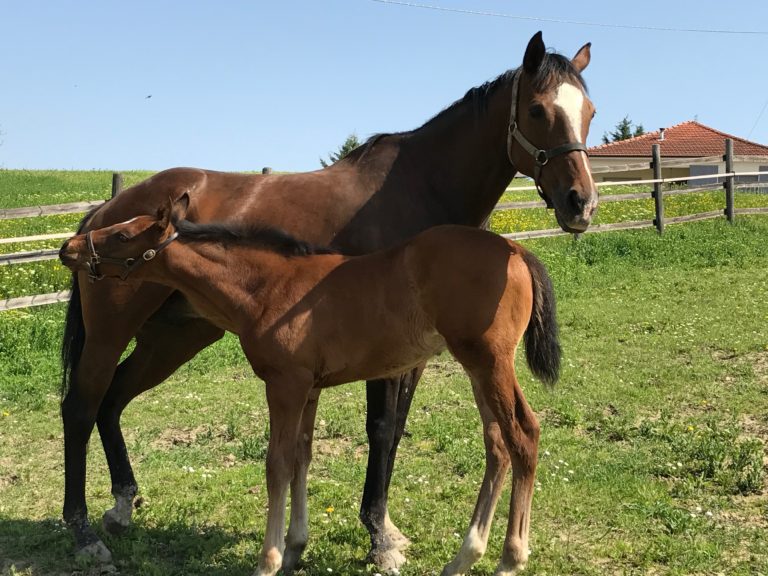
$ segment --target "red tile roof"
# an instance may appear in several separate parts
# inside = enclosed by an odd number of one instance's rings
[[[768,147],[748,140],[724,133],[694,121],[686,121],[668,128],[664,129],[664,140],[659,140],[660,131],[650,132],[637,137],[601,145],[590,148],[588,153],[592,156],[609,157],[650,157],[652,144],[659,144],[662,158],[679,157],[698,157],[723,155],[725,147],[724,140],[731,137],[734,142],[734,155],[745,155],[768,156]]]

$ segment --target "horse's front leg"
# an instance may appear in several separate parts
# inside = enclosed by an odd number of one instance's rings
[[[271,375],[265,378],[270,419],[270,437],[266,465],[266,480],[268,496],[268,510],[265,536],[258,568],[254,576],[274,576],[283,565],[283,556],[285,549],[285,518],[288,490],[295,472],[297,447],[301,427],[302,415],[312,389],[313,381],[312,374],[308,372],[290,371]]]
[[[369,441],[369,456],[360,514],[360,518],[370,534],[371,546],[368,559],[384,572],[395,572],[406,560],[402,551],[411,543],[391,521],[388,512],[388,492],[398,445],[402,436],[415,389],[423,370],[422,366],[396,379],[376,380],[367,382],[367,413],[366,430]]]

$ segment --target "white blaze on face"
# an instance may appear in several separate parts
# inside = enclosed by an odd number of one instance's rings
[[[577,142],[584,142],[584,135],[582,131],[583,121],[583,109],[585,97],[582,89],[570,83],[564,82],[557,89],[555,96],[554,103],[555,107],[564,114],[566,121],[566,125],[571,133],[570,138]],[[591,171],[587,162],[587,157],[586,153],[580,153],[585,172],[589,174],[591,180]]]

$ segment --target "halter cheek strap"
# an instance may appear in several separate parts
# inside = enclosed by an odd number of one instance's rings
[[[520,69],[514,75],[512,89],[511,107],[507,140],[507,152],[509,161],[514,165],[512,158],[512,147],[515,141],[529,154],[533,157],[535,162],[533,178],[538,194],[546,203],[548,208],[553,208],[552,201],[544,194],[539,181],[542,169],[550,159],[563,154],[578,151],[588,154],[586,144],[579,142],[574,142],[563,144],[547,150],[537,148],[523,135],[518,126],[516,120],[518,100]]]
[[[89,280],[92,283],[105,277],[99,270],[99,264],[105,263],[121,265],[125,268],[120,277],[123,281],[131,273],[143,264],[153,259],[171,243],[178,238],[178,232],[174,232],[156,248],[146,250],[140,257],[132,258],[117,258],[101,256],[97,253],[92,238],[92,230],[86,234],[86,241],[90,256],[87,264]]]

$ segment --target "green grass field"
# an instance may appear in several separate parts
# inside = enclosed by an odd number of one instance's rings
[[[721,220],[670,226],[661,238],[652,230],[586,235],[576,242],[564,237],[525,242],[548,266],[556,288],[564,352],[563,376],[553,392],[534,381],[520,361],[521,383],[542,424],[539,472],[532,517],[530,575],[666,574],[768,574],[768,481],[766,477],[768,424],[768,216],[739,217],[733,226]],[[199,355],[163,385],[137,399],[126,411],[122,423],[143,497],[132,528],[122,538],[105,537],[121,575],[249,575],[255,566],[263,533],[266,501],[263,460],[266,446],[267,414],[262,384],[252,376],[234,338],[228,337]],[[0,313],[0,574],[48,575],[97,574],[96,568],[76,564],[71,557],[71,540],[59,519],[63,489],[62,436],[58,407],[58,349],[65,306],[54,306]],[[436,574],[458,549],[471,514],[484,462],[480,426],[468,381],[457,364],[446,355],[433,359],[416,394],[393,477],[390,510],[394,521],[414,541],[402,576]],[[368,451],[364,429],[365,391],[358,383],[322,393],[314,458],[310,473],[310,542],[301,574],[374,574],[364,562],[368,535],[356,519]],[[94,524],[112,503],[107,468],[96,432],[89,450],[88,500]],[[15,296],[19,289],[42,291],[67,285],[65,273],[54,266],[52,275],[0,281],[0,288]],[[471,574],[491,575],[501,548],[509,490],[499,507],[488,552]]]

